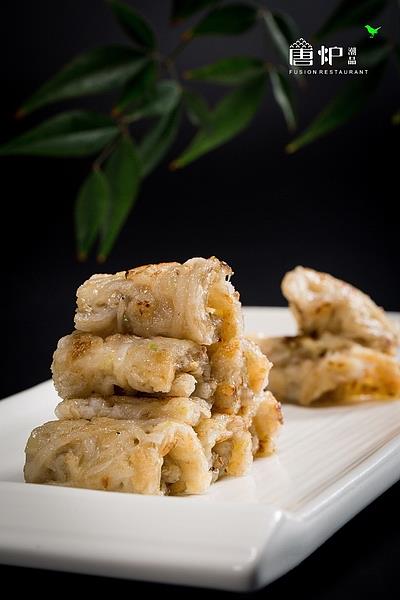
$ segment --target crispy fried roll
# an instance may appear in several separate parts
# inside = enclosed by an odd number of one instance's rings
[[[225,475],[240,476],[247,473],[253,461],[252,448],[252,437],[246,426],[244,421],[241,417],[215,413],[210,419],[202,419],[195,428],[206,455],[210,469],[212,470],[213,482]]]
[[[370,297],[354,287],[325,273],[319,272],[301,267],[297,268],[286,274],[282,283],[282,290],[297,321],[299,328],[299,333],[316,336],[328,332],[354,341],[362,345],[393,355],[399,342],[398,330],[386,315],[384,311],[373,302]]]
[[[351,403],[360,401],[393,399],[400,396],[400,364],[390,355],[360,345],[343,338],[327,333],[316,339],[306,336],[267,338],[259,340],[260,346],[272,361],[274,365],[270,375],[269,387],[277,399],[307,405],[316,402],[336,402]]]
[[[211,394],[214,388],[210,379],[210,370],[206,348],[190,341],[158,337],[145,339],[132,335],[115,334],[104,339],[87,333],[76,332],[61,338],[54,354],[52,368],[54,384],[60,396],[65,399],[89,397],[93,395],[110,396],[116,394],[128,395],[142,392],[151,394],[158,393],[173,396],[190,396],[195,390],[198,383],[209,383],[202,386],[202,392]]]
[[[180,422],[192,426],[197,425],[200,419],[211,417],[210,405],[206,400],[198,398],[172,397],[168,399],[112,396],[105,399],[100,397],[93,397],[81,399],[73,399],[65,400],[56,407],[55,414],[60,419],[92,419],[96,417],[106,417],[125,420],[146,420],[158,418],[164,418]]]
[[[65,420],[46,423],[32,432],[26,448],[25,481],[32,483],[43,483],[92,489],[151,494],[197,494],[206,491],[210,485],[211,475],[205,454],[198,438],[190,426],[168,420],[133,421],[104,418],[96,418],[92,420]]]
[[[132,333],[142,337],[163,336],[191,340],[200,344],[209,345],[219,341],[223,318],[235,311],[240,313],[240,305],[234,301],[237,295],[228,280],[232,272],[228,265],[213,257],[209,259],[193,258],[182,264],[176,263],[164,263],[144,266],[111,275],[102,274],[94,275],[77,290],[76,329],[105,337],[114,333]],[[241,318],[240,314],[232,319]]]

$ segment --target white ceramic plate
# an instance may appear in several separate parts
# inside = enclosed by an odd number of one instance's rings
[[[57,397],[49,381],[0,402],[0,559],[3,563],[153,581],[213,587],[238,591],[256,589],[279,577],[304,559],[347,521],[397,480],[400,476],[400,400],[389,403],[318,409],[286,406],[284,412],[286,422],[280,437],[278,454],[271,458],[256,460],[250,476],[217,482],[207,495],[199,497],[151,497],[25,484],[22,477],[25,443],[32,428],[52,418]],[[287,309],[247,308],[246,313],[247,331],[267,331],[270,335],[294,333],[294,326]]]

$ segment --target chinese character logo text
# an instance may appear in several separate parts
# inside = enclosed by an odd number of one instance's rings
[[[318,50],[318,53],[321,57],[321,63],[322,67],[326,62],[331,66],[333,65],[333,59],[338,58],[343,56],[343,48],[335,46],[329,48],[322,45],[320,50]]]
[[[289,61],[290,65],[295,66],[313,66],[313,48],[307,41],[301,38],[289,46]]]
[[[348,47],[348,65],[356,65],[356,57],[357,51],[356,47]]]

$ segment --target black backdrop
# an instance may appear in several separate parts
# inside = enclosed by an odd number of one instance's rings
[[[398,200],[398,132],[390,123],[390,116],[399,106],[399,76],[392,64],[377,95],[357,120],[291,157],[282,150],[290,138],[269,92],[251,128],[228,145],[216,151],[179,173],[169,173],[164,163],[144,184],[139,200],[108,262],[100,267],[93,260],[81,265],[74,260],[72,209],[75,193],[88,167],[88,161],[11,158],[1,160],[2,210],[3,327],[7,341],[0,392],[2,397],[48,378],[52,351],[58,338],[72,328],[75,288],[93,271],[114,271],[149,262],[183,260],[195,255],[217,255],[231,264],[236,272],[234,280],[244,304],[284,305],[278,286],[285,271],[298,263],[331,272],[361,287],[388,309],[399,310],[398,260],[398,227],[393,200]],[[79,51],[101,44],[125,41],[102,0],[28,0],[3,3],[0,24],[0,40],[2,63],[2,92],[0,96],[2,142],[55,109],[29,118],[26,123],[16,123],[11,116],[20,103],[42,82]],[[372,597],[395,577],[394,565],[399,543],[397,510],[399,490],[395,488],[363,513],[298,570],[268,589],[280,594],[307,584],[311,598],[334,598],[338,593],[356,596],[365,574],[368,584],[363,597]],[[179,64],[182,68],[204,64],[226,54],[265,53],[261,37],[254,32],[235,38],[197,40],[188,47]],[[305,126],[344,82],[340,77],[309,78],[306,93],[298,93],[301,127]],[[268,7],[288,9],[300,25],[302,35],[307,38],[315,31],[337,2],[305,0],[301,3],[269,2]],[[180,30],[167,27],[168,1],[136,0],[131,3],[149,17],[159,33],[163,50],[173,48]],[[398,37],[398,23],[392,7],[381,21],[385,29]],[[193,134],[187,123],[169,158],[176,156]],[[360,33],[332,35],[332,43],[355,42]],[[36,573],[32,581],[56,583],[61,576]],[[101,109],[110,106],[106,100],[86,99],[83,105]],[[218,90],[205,88],[211,99],[217,98]],[[71,587],[80,580],[73,575],[68,581]],[[67,106],[81,106],[78,101]]]

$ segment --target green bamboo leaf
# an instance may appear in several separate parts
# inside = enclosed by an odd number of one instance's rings
[[[104,222],[109,206],[109,188],[107,180],[104,174],[99,170],[93,170],[84,181],[78,193],[75,206],[75,226],[78,256],[80,260],[84,260],[90,251],[100,230],[101,226]]]
[[[211,114],[207,125],[198,132],[189,146],[169,167],[173,170],[184,167],[206,153],[214,149],[228,141],[242,131],[250,122],[260,104],[264,90],[265,84],[265,76],[262,76],[239,88],[230,93],[221,100]]]
[[[380,82],[385,66],[381,64],[373,70],[369,71],[368,75],[361,77],[345,86],[333,100],[316,118],[304,132],[287,146],[287,152],[292,153],[304,146],[325,135],[335,129],[349,120],[362,109]]]
[[[289,14],[285,12],[280,11],[278,12],[274,12],[273,16],[277,26],[279,28],[288,44],[289,45],[296,41],[300,37],[301,37],[299,28],[297,24],[294,20]],[[283,58],[287,59],[287,55]]]
[[[262,15],[263,20],[269,36],[284,62],[286,65],[288,58],[290,44],[297,40],[300,36],[297,26],[291,17],[285,13],[273,13],[269,11],[265,11]]]
[[[191,123],[197,127],[206,125],[209,119],[210,115],[209,108],[207,103],[203,96],[192,90],[185,89],[183,93],[183,97],[186,113]]]
[[[58,101],[80,96],[90,95],[104,92],[123,85],[137,73],[141,70],[148,59],[140,52],[132,48],[121,46],[108,46],[93,50],[81,55],[68,64],[54,77],[37,90],[22,106],[16,116],[23,116],[42,106]]]
[[[318,39],[328,34],[341,29],[353,26],[357,26],[361,28],[368,24],[368,20],[372,19],[382,11],[386,5],[386,0],[342,0],[319,31],[317,35]]]
[[[220,60],[212,64],[195,69],[190,70],[185,73],[185,78],[191,80],[204,81],[229,85],[239,85],[246,82],[255,77],[260,75],[265,69],[265,64],[260,58],[246,57],[241,57],[237,56]]]
[[[124,31],[133,42],[144,48],[152,50],[156,45],[156,41],[154,33],[146,20],[128,5],[118,0],[107,0],[114,15],[114,16]]]
[[[47,120],[43,123],[0,147],[0,155],[27,155],[63,157],[83,156],[90,155],[100,150],[118,134],[118,129],[112,119],[106,116],[87,111],[68,111]]]
[[[116,148],[108,160],[105,167],[105,174],[107,178],[110,189],[110,210],[104,225],[100,245],[98,258],[101,262],[107,257],[135,202],[139,190],[141,175],[141,165],[138,153],[131,139],[124,135],[120,140]]]
[[[163,80],[156,85],[154,91],[147,96],[145,102],[137,107],[133,112],[126,115],[126,118],[128,122],[137,120],[142,118],[155,117],[170,113],[175,108],[179,102],[182,94],[182,90],[179,84],[172,80]]]
[[[143,139],[139,147],[139,153],[142,165],[142,175],[147,176],[160,162],[164,157],[175,139],[179,128],[181,109],[178,105],[171,113],[164,115],[146,135]]]
[[[188,18],[192,16],[196,13],[200,11],[209,6],[214,5],[222,0],[173,0],[172,3],[171,18],[171,22],[175,23]]]
[[[128,108],[137,103],[143,102],[145,98],[147,98],[154,89],[157,73],[157,69],[154,62],[150,62],[145,65],[143,69],[129,81],[127,83],[117,103],[112,111],[113,115],[118,115],[125,111]]]
[[[293,94],[292,90],[286,77],[280,72],[271,68],[269,74],[274,98],[281,109],[290,132],[296,129],[296,117]]]
[[[255,23],[257,15],[257,10],[251,5],[235,3],[216,8],[212,10],[192,29],[183,34],[184,39],[206,35],[222,34],[227,35],[240,34],[250,29]]]

